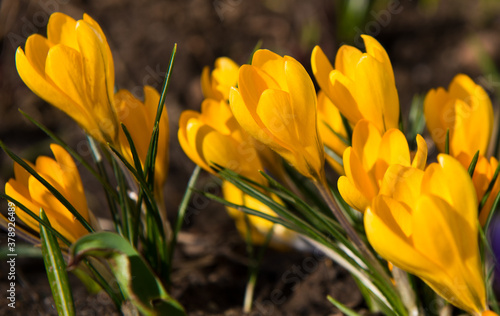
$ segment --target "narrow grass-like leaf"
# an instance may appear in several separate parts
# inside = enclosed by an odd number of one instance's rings
[[[97,171],[101,178],[105,180],[108,185],[110,183],[109,178],[106,171],[98,146],[93,138],[87,135],[87,140],[89,144],[90,148],[91,155],[97,167]],[[118,201],[120,197],[116,198],[117,199],[113,198],[113,194],[115,196],[117,195],[114,189],[112,194],[105,189],[105,195],[107,203],[108,203],[109,211],[113,220],[114,227],[117,232],[121,234],[122,230],[120,224],[120,219],[118,215],[118,211],[116,205],[117,200]],[[107,153],[105,150],[104,152],[105,156]]]
[[[135,169],[139,175],[143,178],[144,178],[144,174],[142,169],[142,165],[138,154],[135,145],[129,132],[126,126],[122,123],[121,122],[121,127],[127,139],[133,159],[135,167]]]
[[[182,227],[187,209],[193,193],[193,190],[200,174],[201,168],[197,165],[193,171],[181,202],[179,206],[177,218],[173,229],[172,238],[169,245],[168,250],[168,265],[169,271],[168,276],[170,276],[171,269],[173,260],[174,252],[176,248],[178,235]],[[167,281],[170,282],[170,280]]]
[[[145,174],[147,177],[148,182],[152,189],[154,186],[154,171],[158,145],[159,131],[159,122],[161,117],[165,102],[166,96],[167,91],[169,87],[176,54],[177,48],[177,44],[174,44],[169,63],[169,65],[165,79],[163,84],[159,102],[158,105],[155,118],[154,125],[146,157],[145,170]]]
[[[495,198],[494,202],[488,215],[487,220],[485,224],[484,229],[485,232],[489,231],[489,227],[492,219],[495,214],[497,213],[496,211],[500,201],[500,192],[498,192]]]
[[[99,232],[92,234],[86,235],[73,244],[70,250],[71,259],[69,265],[73,266],[83,259],[90,257],[94,257],[103,259],[107,261],[115,277],[118,284],[127,298],[134,304],[143,315],[161,315],[184,316],[186,314],[182,306],[168,294],[163,285],[140,255],[127,240],[117,234],[109,232]]]
[[[83,216],[78,212],[68,200],[47,181],[42,177],[28,164],[22,159],[15,154],[9,149],[6,146],[1,140],[0,142],[0,146],[7,154],[9,156],[29,173],[34,177],[43,185],[60,201],[67,209],[82,225],[87,231],[91,232],[95,231],[93,229]]]
[[[126,183],[123,173],[121,169],[118,165],[118,162],[113,159],[111,159],[114,173],[118,184],[119,196],[120,197],[119,201],[120,207],[122,214],[121,226],[121,231],[126,238],[131,242],[134,240],[132,225],[133,227],[133,215],[131,212],[131,207],[129,201]]]
[[[348,136],[349,143],[353,144],[352,143],[352,135],[353,131],[349,122],[346,117],[341,114],[340,113],[342,121],[342,122],[344,126],[346,132]]]
[[[445,145],[445,154],[449,155],[449,130],[448,128],[446,132]]]
[[[56,308],[59,315],[75,315],[75,309],[71,289],[69,285],[68,276],[66,270],[66,265],[59,247],[57,238],[51,232],[46,229],[46,226],[52,226],[43,209],[40,209],[40,219],[46,223],[46,225],[40,225],[40,233],[43,257],[47,275],[53,296]]]
[[[481,210],[488,199],[491,193],[497,179],[500,172],[500,164],[498,164],[498,165],[491,180],[485,193],[481,201],[478,209]]]
[[[329,295],[327,297],[328,301],[334,305],[336,307],[344,314],[348,316],[362,316],[353,310],[349,308],[335,299]]]
[[[21,244],[17,244],[15,249],[15,253],[20,257],[25,258],[33,258],[40,259],[43,257],[41,249],[32,245]],[[12,253],[12,251],[10,251],[9,247],[5,246],[4,247],[0,247],[0,260],[4,260],[8,258],[8,256],[7,255]],[[16,227],[16,236],[18,233],[18,227]]]
[[[326,121],[322,121],[322,122],[328,129],[329,130],[346,145],[349,146],[351,146],[351,142],[339,133],[334,130]]]
[[[471,178],[473,177],[474,172],[479,156],[479,151],[477,151],[472,160],[468,168],[468,172]]]

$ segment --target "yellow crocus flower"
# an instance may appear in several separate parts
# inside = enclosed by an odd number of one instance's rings
[[[356,125],[353,131],[352,147],[346,149],[343,156],[344,167],[346,175],[339,178],[338,183],[338,187],[341,195],[348,204],[359,211],[364,212],[366,208],[370,206],[373,199],[378,195],[381,183],[388,167],[394,164],[399,164],[405,166],[412,166],[419,169],[424,169],[426,164],[427,156],[427,146],[425,140],[419,135],[416,137],[418,149],[412,161],[407,141],[403,133],[397,129],[391,129],[383,133],[371,122],[367,120],[361,120]]]
[[[311,79],[302,65],[293,58],[288,56],[282,57],[268,50],[259,50],[254,53],[251,65],[244,65],[239,69],[238,88],[232,87],[230,94],[230,103],[233,114],[241,126],[253,137],[262,143],[268,146],[284,158],[302,174],[308,178],[319,179],[324,172],[324,153],[323,144],[317,132],[317,112],[316,107],[317,99],[315,89]]]
[[[366,119],[372,122],[380,131],[385,131],[391,128],[398,128],[399,115],[400,111],[399,102],[392,66],[389,58],[383,47],[372,36],[362,35],[366,49],[366,53],[362,53],[359,49],[351,46],[345,45],[338,50],[334,68],[320,47],[316,46],[313,50],[311,58],[311,64],[314,75],[320,87],[350,122],[355,124],[362,119]]]
[[[424,171],[409,166],[395,165],[390,166],[384,177],[380,192],[364,215],[364,225],[369,242],[382,257],[396,266],[421,278],[437,293],[452,304],[474,315],[481,315],[486,309],[486,296],[478,245],[477,200],[473,184],[465,168],[455,159],[449,155],[439,154],[437,163],[430,164]]]
[[[223,100],[228,102],[230,87],[237,85],[239,65],[229,58],[225,57],[218,57],[215,62],[215,69],[211,72],[208,66],[204,67],[201,77],[201,84],[204,97],[219,101]]]
[[[345,150],[348,146],[346,142],[348,140],[348,136],[345,127],[338,109],[325,94],[323,91],[319,91],[318,94],[318,131],[324,143],[324,145],[334,152],[341,159]],[[344,170],[343,165],[327,154],[326,157],[328,162],[339,175],[344,175]]]
[[[145,164],[150,141],[153,130],[158,106],[160,99],[160,95],[153,87],[144,86],[144,102],[139,101],[128,90],[121,90],[116,93],[114,97],[114,102],[119,120],[126,126],[130,134],[142,164]],[[155,183],[159,189],[164,183],[167,176],[169,155],[168,151],[169,145],[169,129],[168,114],[164,108],[159,123],[159,134],[156,161],[155,164]],[[129,163],[134,164],[128,141],[122,129],[120,127],[119,142],[122,153]]]
[[[441,87],[429,91],[425,97],[424,106],[424,113],[428,129],[440,152],[445,152],[446,131],[449,130],[449,154],[456,157],[462,152],[472,156],[479,150],[482,155],[486,154],[492,131],[493,123],[493,111],[491,102],[487,94],[481,86],[475,84],[471,78],[463,74],[457,74],[448,87],[448,91]]]
[[[35,178],[15,162],[14,167],[15,177],[10,179],[5,186],[5,193],[21,203],[38,216],[40,208],[43,208],[53,228],[73,243],[88,232],[67,208],[60,203],[58,199],[54,196]],[[37,158],[35,165],[28,162],[33,169],[63,195],[89,223],[91,215],[88,209],[86,200],[82,184],[78,170],[71,156],[60,146],[56,144],[51,144],[50,147],[54,155],[55,159],[45,156],[41,156]],[[19,218],[32,229],[39,232],[39,223],[23,211],[18,207],[16,207],[16,213]]]
[[[252,243],[259,245],[264,243],[269,230],[273,227],[273,235],[269,245],[276,249],[287,250],[293,245],[298,246],[303,246],[297,234],[281,225],[273,223],[258,216],[248,215],[250,227]],[[256,199],[246,194],[228,181],[224,181],[222,185],[222,191],[224,199],[232,203],[245,206],[251,209],[276,217],[276,213],[267,206]],[[226,207],[227,212],[235,221],[236,227],[243,238],[245,238],[247,233],[247,224],[245,220],[245,213],[230,207]],[[274,194],[273,199],[279,203],[284,203]]]
[[[89,134],[100,142],[113,142],[117,139],[118,131],[118,122],[113,106],[114,76],[114,66],[110,48],[100,27],[90,16],[84,14],[83,19],[76,21],[72,18],[62,13],[56,12],[51,15],[47,27],[47,38],[37,34],[32,35],[27,39],[24,51],[19,47],[16,53],[16,67],[21,78],[30,89],[44,100],[66,113],[74,120]]]
[[[233,116],[228,104],[224,101],[218,101],[211,99],[205,99],[202,104],[201,113],[195,111],[189,110],[184,111],[181,115],[179,121],[178,139],[182,148],[188,157],[194,162],[208,172],[215,173],[211,166],[217,164],[256,181],[262,181],[264,178],[259,174],[259,170],[264,170],[259,154],[254,145],[254,141],[243,131]]]

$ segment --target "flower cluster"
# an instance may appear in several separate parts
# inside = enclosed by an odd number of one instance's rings
[[[498,163],[496,158],[485,158],[491,135],[493,115],[491,103],[486,93],[466,75],[458,75],[452,82],[448,91],[441,88],[429,92],[424,101],[424,111],[428,129],[438,149],[447,153],[438,155],[438,162],[427,165],[428,145],[422,135],[417,135],[415,152],[411,150],[405,135],[400,129],[400,105],[391,63],[385,50],[374,38],[364,35],[366,54],[351,46],[342,46],[339,50],[333,67],[319,46],[314,49],[311,57],[312,71],[321,89],[317,94],[312,81],[302,64],[290,56],[282,57],[268,50],[256,50],[250,64],[241,66],[236,77],[236,64],[223,57],[217,61],[218,67],[210,77],[203,71],[202,88],[207,97],[223,95],[220,102],[204,100],[201,114],[187,110],[182,116],[179,137],[185,151],[197,164],[210,171],[209,162],[231,169],[258,182],[254,172],[267,167],[258,163],[249,164],[239,153],[242,135],[246,135],[244,144],[249,144],[251,138],[273,150],[305,177],[310,179],[320,187],[326,185],[324,166],[325,156],[340,176],[337,187],[344,201],[363,214],[363,221],[367,239],[379,255],[395,266],[419,277],[437,293],[454,305],[476,316],[487,311],[485,283],[480,253],[477,209],[482,206],[480,220],[483,226],[500,187],[498,182],[490,186]],[[357,242],[357,236],[341,213],[335,212],[335,203],[332,203],[335,216],[353,242]],[[466,170],[479,150],[477,162],[472,178]],[[484,203],[480,203],[486,193],[490,194]],[[325,155],[325,147],[334,155]],[[229,97],[225,95],[231,82]]]
[[[487,93],[464,74],[457,75],[447,87],[429,91],[423,103],[423,112],[433,145],[419,134],[409,143],[404,133],[398,94],[391,62],[384,48],[371,36],[363,35],[366,52],[347,45],[340,47],[333,64],[318,45],[311,54],[312,72],[321,90],[316,91],[312,78],[298,60],[263,49],[255,51],[249,64],[239,65],[227,57],[218,58],[212,71],[207,66],[202,72],[201,85],[204,96],[200,112],[186,109],[179,118],[178,140],[186,155],[201,168],[222,179],[222,190],[228,212],[235,220],[237,229],[254,244],[265,244],[274,231],[270,244],[279,248],[302,247],[305,241],[323,250],[354,274],[360,285],[369,290],[378,304],[398,315],[416,311],[411,296],[397,293],[412,290],[407,278],[398,277],[398,271],[416,276],[446,301],[473,315],[497,315],[489,310],[489,279],[485,266],[484,242],[479,241],[480,232],[487,228],[500,193],[499,163],[489,149],[493,125],[493,108]],[[111,213],[121,242],[126,238],[125,248],[97,251],[99,239],[79,247],[90,246],[92,255],[108,258],[115,255],[135,257],[116,273],[118,282],[123,281],[119,297],[128,296],[141,312],[159,311],[150,302],[160,302],[184,312],[166,293],[157,277],[169,278],[177,229],[171,240],[165,214],[161,212],[162,188],[167,176],[169,135],[168,114],[161,115],[163,98],[153,87],[144,86],[144,101],[140,101],[127,90],[115,90],[113,57],[105,36],[98,24],[87,15],[77,21],[63,13],[54,13],[49,20],[46,37],[36,34],[29,37],[24,48],[16,51],[16,64],[19,74],[28,87],[43,99],[67,114],[89,135],[92,147],[97,143],[111,164],[117,184],[115,190],[106,180],[106,169],[96,157],[97,171],[91,168],[104,185],[110,209],[121,208]],[[19,217],[32,230],[39,232],[44,220],[38,216],[43,208],[53,228],[68,245],[78,243],[98,226],[88,206],[76,164],[62,145],[52,144],[51,149],[56,159],[40,156],[34,164],[15,157],[14,177],[5,184],[5,195],[24,207],[17,209]],[[149,296],[126,292],[134,290],[128,264],[149,276],[158,291]],[[330,188],[325,171],[325,159],[339,175],[336,186]],[[435,162],[427,154],[435,147],[440,151]],[[149,264],[137,259],[136,249],[141,249]],[[110,260],[111,271],[124,260]],[[392,275],[383,267],[385,263],[395,268]]]

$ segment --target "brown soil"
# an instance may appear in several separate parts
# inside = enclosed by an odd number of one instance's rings
[[[183,109],[199,109],[202,97],[199,81],[203,66],[212,65],[217,56],[228,56],[240,63],[245,63],[259,39],[263,41],[262,47],[295,57],[309,69],[309,56],[314,44],[319,44],[332,59],[340,43],[336,34],[337,22],[334,1],[224,0],[207,1],[111,0],[2,0],[0,6],[0,139],[18,154],[32,161],[40,154],[49,154],[48,139],[17,112],[19,108],[41,121],[85,155],[83,134],[65,114],[46,104],[30,91],[19,78],[15,69],[14,51],[33,32],[45,34],[47,12],[58,10],[79,19],[85,11],[100,23],[109,41],[115,61],[117,86],[135,91],[146,83],[159,89],[174,42],[179,45],[171,87],[167,95],[171,137],[169,178],[165,191],[170,219],[175,218],[175,213],[194,165],[183,153],[176,139],[177,121]],[[472,43],[476,39],[498,63],[500,55],[500,7],[492,2],[442,1],[434,6],[398,0],[374,7],[367,24],[361,25],[360,30],[372,33],[387,50],[392,60],[403,109],[407,109],[413,95],[437,86],[447,86],[456,73],[464,72],[491,91],[499,85],[488,77],[482,77]],[[193,203],[181,237],[175,260],[172,293],[185,307],[190,315],[240,315],[245,285],[248,277],[245,247],[232,222],[221,206],[198,197],[200,203]],[[352,278],[343,270],[330,261],[305,253],[268,250],[262,266],[255,293],[254,315],[334,315],[341,314],[324,298],[328,294],[363,313],[365,306]],[[9,309],[4,298],[7,289],[5,260],[0,261],[0,315],[56,315],[41,259],[18,258],[17,270],[18,274],[16,310]],[[79,315],[111,315],[116,312],[110,300],[104,295],[92,296],[87,294],[77,279],[71,279]],[[101,204],[103,197],[96,182],[82,170],[90,208],[101,216],[109,216]],[[5,154],[0,153],[0,187],[12,174],[12,163]],[[200,188],[213,187],[210,176],[204,176]],[[395,13],[388,15],[388,20],[376,20],[390,8],[395,8]],[[0,246],[5,244],[5,234],[1,233]],[[8,209],[3,202],[1,210]]]

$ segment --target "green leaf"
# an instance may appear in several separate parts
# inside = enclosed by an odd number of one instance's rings
[[[44,225],[40,225],[40,233],[43,257],[47,275],[53,296],[56,308],[59,315],[75,315],[75,311],[71,288],[70,289],[65,263],[57,239]],[[47,226],[50,226],[50,222],[42,208],[40,211],[40,219],[45,222]]]
[[[107,261],[116,279],[126,298],[132,302],[143,315],[170,315],[174,316],[186,315],[182,306],[168,294],[162,284],[151,269],[140,255],[127,240],[117,234],[109,232],[99,232],[84,236],[72,245],[70,252],[70,266],[75,266],[81,260],[90,256],[103,259]]]
[[[327,297],[328,301],[329,301],[343,313],[348,316],[361,316],[353,310],[347,307],[329,295]]]
[[[473,177],[474,172],[479,156],[479,151],[477,151],[472,160],[468,168],[468,172],[471,178]]]

